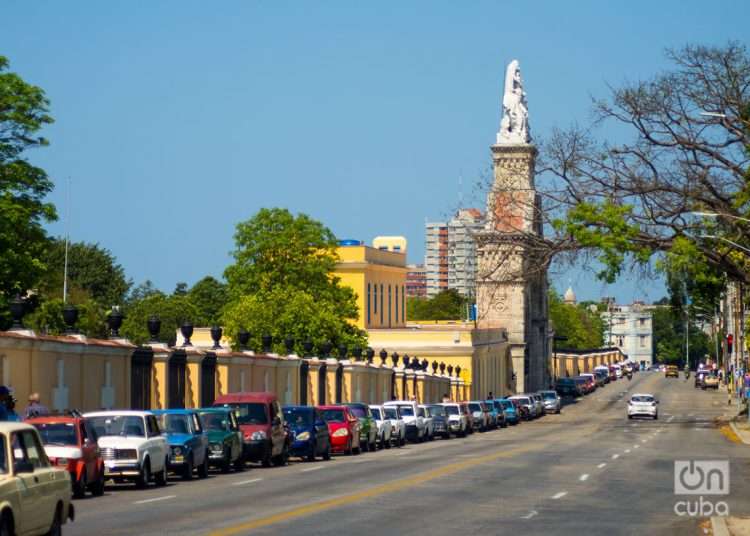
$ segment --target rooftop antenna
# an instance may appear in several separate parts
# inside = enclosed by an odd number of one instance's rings
[[[70,228],[70,208],[71,180],[68,176],[67,185],[67,203],[65,247],[64,260],[64,270],[63,293],[63,304],[65,304],[67,299],[67,291],[68,269],[69,246]]]

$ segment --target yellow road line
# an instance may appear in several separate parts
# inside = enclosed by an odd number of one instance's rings
[[[340,506],[350,504],[380,495],[399,491],[488,462],[540,449],[544,446],[532,446],[507,450],[448,465],[409,477],[377,486],[355,493],[318,502],[247,522],[210,532],[210,536],[229,536],[242,533],[300,517],[317,513]]]

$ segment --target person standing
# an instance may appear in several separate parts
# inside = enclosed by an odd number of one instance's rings
[[[50,413],[48,408],[40,403],[40,394],[36,392],[29,395],[28,404],[25,411],[25,419],[29,419],[34,417],[43,416],[49,415]]]
[[[8,408],[8,399],[11,397],[9,389],[5,385],[0,385],[0,421],[9,421]]]

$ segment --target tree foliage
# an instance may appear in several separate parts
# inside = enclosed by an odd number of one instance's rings
[[[605,326],[598,309],[587,304],[566,304],[552,288],[548,296],[550,321],[556,337],[567,337],[566,341],[561,341],[557,347],[562,348],[581,350],[600,348],[604,346],[604,334]]]
[[[37,333],[51,335],[62,335],[65,331],[66,327],[63,321],[63,311],[64,305],[61,298],[49,298],[41,302],[24,320],[25,324]],[[107,310],[99,304],[93,300],[86,300],[76,304],[79,316],[75,329],[82,334],[92,338],[106,338],[108,334],[108,328],[106,322]]]
[[[407,317],[410,321],[451,320],[461,320],[466,318],[467,314],[466,310],[468,301],[455,289],[447,289],[430,298],[411,297],[407,299]]]
[[[237,225],[233,255],[235,262],[225,270],[226,288],[229,302],[224,311],[223,320],[229,334],[235,341],[239,328],[245,328],[257,337],[267,334],[276,334],[277,343],[293,333],[301,352],[301,341],[308,338],[314,341],[329,339],[332,343],[365,346],[366,334],[350,325],[359,317],[353,289],[341,285],[339,279],[333,275],[337,260],[338,242],[332,232],[320,223],[303,214],[295,216],[284,208],[261,209],[254,217]]]
[[[686,319],[683,310],[666,305],[670,301],[665,299],[661,302],[663,306],[653,309],[652,314],[654,354],[656,362],[673,364],[684,366],[686,353]],[[702,323],[698,321],[691,315],[689,323],[689,352],[691,368],[695,368],[698,362],[703,361],[705,356],[709,355],[715,358],[715,351],[710,338],[701,328]]]
[[[211,326],[220,323],[221,315],[222,311],[228,302],[228,294],[227,285],[210,276],[206,276],[191,287],[186,294],[191,303],[195,306],[198,312],[197,324],[205,326]]]
[[[142,344],[150,339],[147,327],[147,321],[152,316],[157,316],[161,321],[161,330],[159,336],[159,341],[174,344],[176,337],[176,330],[186,321],[194,322],[198,315],[198,310],[186,296],[180,295],[174,295],[168,296],[160,292],[151,292],[144,297],[132,302],[125,310],[125,317],[121,331],[122,335],[136,344]]]
[[[24,293],[35,286],[45,269],[43,254],[48,241],[43,225],[56,219],[55,207],[44,199],[54,186],[44,170],[29,163],[25,154],[28,150],[48,145],[48,141],[37,134],[44,126],[54,121],[49,114],[49,102],[42,89],[26,82],[17,74],[8,72],[8,59],[0,55],[0,300],[6,301],[16,293]]]

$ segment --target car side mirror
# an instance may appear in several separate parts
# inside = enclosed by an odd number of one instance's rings
[[[28,461],[16,461],[14,464],[14,471],[16,474],[29,473],[34,473],[34,467],[32,463]]]

